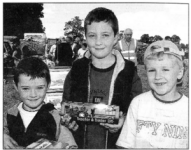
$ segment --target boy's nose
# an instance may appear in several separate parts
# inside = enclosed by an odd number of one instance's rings
[[[96,45],[100,45],[101,43],[101,37],[99,36],[97,36],[96,41]]]
[[[37,94],[36,90],[32,89],[30,91],[30,97],[36,97],[37,95]]]
[[[157,80],[161,78],[161,71],[156,71],[155,76],[156,81]]]

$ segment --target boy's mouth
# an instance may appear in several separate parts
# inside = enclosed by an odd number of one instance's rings
[[[27,99],[30,101],[37,101],[39,99]]]
[[[162,83],[155,83],[155,85],[160,86],[165,85],[163,84],[167,84],[164,82]]]
[[[95,50],[104,50],[104,48],[95,48]]]

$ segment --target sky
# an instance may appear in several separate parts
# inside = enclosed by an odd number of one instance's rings
[[[44,4],[44,8],[43,12],[45,17],[41,19],[44,27],[46,28],[45,33],[48,38],[58,38],[64,36],[64,28],[65,22],[69,21],[76,16],[79,16],[79,18],[84,20],[89,11],[97,7],[105,7],[112,10],[118,18],[119,26],[119,30],[123,30],[130,27],[133,31],[133,38],[139,39],[144,34],[149,34],[149,36],[159,35],[164,38],[166,36],[171,36],[175,34],[181,38],[181,43],[187,44],[189,39],[188,28],[189,20],[189,7],[188,3],[157,3],[135,2],[137,3],[123,2],[110,2],[105,3],[101,2],[93,3],[88,2],[84,3],[80,2],[67,2],[63,3],[59,2],[49,2]]]

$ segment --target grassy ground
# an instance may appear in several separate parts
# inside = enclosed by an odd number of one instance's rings
[[[11,81],[10,81],[6,84],[4,84],[3,89],[3,108],[4,108],[3,112],[4,112],[11,107],[16,103],[19,101],[19,97],[18,94],[14,88],[14,87]],[[146,74],[145,70],[143,65],[139,65],[138,68],[138,74],[141,79],[143,88],[143,92],[145,92],[149,90],[150,90],[149,86],[148,86]],[[189,96],[189,89],[188,85],[189,85],[188,83],[187,86],[183,87],[178,87],[180,91],[186,95],[187,96]]]

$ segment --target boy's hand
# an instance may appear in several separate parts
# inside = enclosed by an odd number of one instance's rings
[[[111,133],[115,133],[119,131],[122,127],[125,119],[125,117],[122,112],[120,112],[119,121],[117,125],[115,124],[101,123],[99,124],[101,125],[108,129]]]
[[[65,111],[65,107],[64,102],[62,105],[60,114],[61,118],[61,124],[74,131],[76,131],[79,127],[75,120],[72,120],[72,118],[68,113],[67,115]]]
[[[79,127],[75,120],[71,120],[73,119],[68,115],[70,114],[63,114],[65,115],[61,115],[61,124],[74,131],[76,131]]]
[[[14,140],[12,140],[14,139],[9,136],[10,135],[4,134],[4,148],[7,149],[12,149],[19,148],[19,147],[16,141]]]

